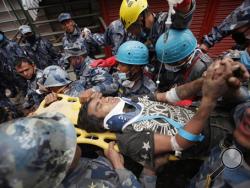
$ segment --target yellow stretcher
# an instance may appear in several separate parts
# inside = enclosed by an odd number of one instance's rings
[[[66,95],[58,94],[59,100],[55,102],[54,102],[48,106],[45,106],[45,101],[43,100],[40,105],[39,107],[35,112],[36,115],[41,114],[47,112],[58,112],[63,114],[70,119],[71,122],[75,125],[77,124],[78,114],[81,107],[80,103],[79,98],[75,97],[71,97]],[[104,149],[108,149],[108,142],[111,141],[115,141],[117,136],[113,133],[108,132],[104,133],[89,133],[84,130],[75,127],[76,132],[77,136],[77,143],[86,144],[90,144],[95,145]],[[118,147],[119,146],[115,145],[115,150],[119,151]]]

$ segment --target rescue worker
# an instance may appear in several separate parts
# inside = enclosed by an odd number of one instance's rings
[[[79,46],[75,46],[65,49],[65,52],[67,57],[66,58],[73,67],[76,74],[77,78],[82,80],[84,83],[84,89],[85,87],[87,93],[91,93],[94,91],[98,91],[106,95],[112,95],[116,93],[118,88],[118,84],[112,76],[108,72],[108,71],[102,68],[94,68],[90,66],[91,62],[93,61],[87,54],[86,48],[82,48]]]
[[[41,102],[44,98],[44,95],[38,91],[39,89],[39,83],[41,86],[42,82],[42,70],[38,69],[33,61],[25,57],[23,58],[18,58],[15,63],[15,69],[17,73],[20,76],[26,80],[27,84],[27,90],[26,94],[25,99],[22,106],[25,111],[29,112],[34,110],[39,106]]]
[[[148,77],[144,75],[144,68],[149,62],[149,53],[147,47],[143,43],[136,41],[127,41],[120,46],[117,53],[116,57],[116,61],[118,62],[117,68],[117,72],[112,75],[117,78],[119,83],[118,96],[127,97],[132,97],[136,95],[153,95],[156,89],[155,83]]]
[[[25,53],[24,52],[19,45],[15,42],[10,40],[6,37],[2,31],[0,31],[0,61],[2,69],[6,70],[9,74],[7,76],[11,82],[9,82],[9,89],[11,89],[12,95],[12,97],[17,96],[15,95],[19,92],[17,91],[21,91],[22,95],[25,95],[27,84],[26,86],[26,81],[15,73],[15,69],[14,64],[17,58],[20,57],[25,57]]]
[[[91,38],[90,35],[90,30],[86,28],[85,27],[83,31],[80,29],[72,18],[70,14],[71,13],[61,13],[58,17],[58,21],[60,22],[62,26],[65,31],[64,37],[62,41],[63,45],[63,48],[66,48],[67,46],[71,46],[75,43],[76,43],[80,44],[82,48],[86,48],[87,52],[89,56],[94,57],[95,53],[95,51],[99,48],[99,44],[104,42],[99,42],[104,40],[102,35],[91,35]]]
[[[130,0],[132,1],[123,0],[120,9],[120,19],[112,22],[108,27],[105,32],[105,45],[111,45],[112,49],[112,54],[115,55],[120,45],[126,41],[131,40],[138,40],[144,43],[153,50],[156,41],[161,34],[165,32],[166,28],[165,22],[166,22],[168,16],[168,12],[153,13],[148,10],[148,4],[147,0]],[[178,5],[175,8],[176,13],[172,17],[172,21],[173,23],[171,27],[181,29],[187,28],[191,22],[192,16],[196,6],[195,0],[187,0],[181,1],[177,0],[173,0],[173,3]],[[182,2],[179,4],[177,3]]]
[[[63,94],[68,95],[74,97],[78,97],[81,92],[85,90],[84,86],[84,82],[81,80],[71,81],[67,72],[60,67],[55,65],[54,65],[47,67],[42,73],[43,84],[42,84],[45,89],[46,92],[49,93],[45,98],[45,105],[48,105],[53,102],[57,100],[58,100],[58,98],[57,94]]]
[[[6,123],[0,125],[0,133],[0,187],[32,187],[36,188],[41,187],[57,187],[61,188],[68,187],[94,187],[98,188],[109,187],[120,187],[124,188],[133,187],[137,188],[142,187],[133,174],[124,168],[121,156],[114,149],[114,144],[110,144],[109,148],[105,153],[108,159],[100,156],[96,159],[81,158],[81,150],[77,147],[76,138],[76,133],[73,126],[68,119],[58,113],[45,114],[38,116],[24,118]]]
[[[244,81],[250,77],[243,65],[231,63],[229,60],[218,61],[211,65],[207,71],[206,77],[186,84],[186,87],[182,86],[181,94],[186,93],[183,97],[188,97],[194,95],[202,89],[202,99],[199,107],[197,111],[176,106],[150,101],[147,97],[139,98],[137,103],[128,99],[113,97],[103,97],[97,93],[91,96],[88,102],[84,103],[80,111],[77,125],[82,128],[88,131],[93,132],[108,130],[116,132],[117,140],[121,153],[130,157],[143,165],[153,167],[155,156],[162,153],[173,151],[182,151],[192,146],[194,142],[202,142],[196,145],[197,150],[192,150],[191,154],[195,155],[194,152],[199,151],[196,156],[202,152],[207,152],[207,148],[211,147],[213,144],[217,144],[219,140],[232,131],[232,125],[226,121],[218,126],[211,123],[210,126],[206,125],[212,112],[216,105],[218,98],[224,95],[229,95],[234,98],[234,102],[248,99],[248,91],[240,89],[240,80]],[[243,77],[237,78],[233,76],[233,71],[239,68],[244,72]],[[165,95],[170,102],[179,97],[171,91]],[[204,128],[205,138],[200,134]]]
[[[45,68],[50,65],[57,65],[59,60],[62,56],[57,52],[56,51],[51,43],[46,39],[39,36],[36,36],[32,31],[29,25],[23,25],[19,27],[19,31],[22,35],[22,37],[24,44],[23,48],[27,55],[36,65],[36,67],[43,70]]]
[[[250,183],[250,139],[249,135],[250,135],[249,129],[250,101],[240,104],[234,109],[233,113],[233,121],[235,125],[235,128],[232,135],[230,135],[222,141],[217,147],[213,148],[209,157],[200,169],[200,170],[197,174],[192,180],[190,187],[232,187],[239,188],[248,187]]]
[[[197,48],[197,41],[193,34],[189,29],[181,30],[170,29],[166,33],[162,34],[157,41],[155,49],[156,51],[157,59],[161,64],[157,66],[158,68],[155,72],[155,79],[158,86],[158,91],[166,91],[177,85],[180,85],[184,83],[189,82],[196,79],[201,77],[203,73],[208,67],[211,63],[212,59]]]
[[[215,44],[219,42],[224,38],[232,34],[232,38],[235,40],[236,44],[235,48],[239,50],[244,50],[246,47],[246,40],[250,40],[250,1],[248,0],[244,0],[243,3],[232,12],[218,25],[212,28],[211,32],[207,35],[204,36],[203,39],[202,43],[200,47],[204,52],[207,52],[209,48],[213,47]]]

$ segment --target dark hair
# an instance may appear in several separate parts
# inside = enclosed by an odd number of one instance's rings
[[[22,112],[21,112],[17,110],[13,107],[8,104],[4,104],[2,105],[1,103],[0,108],[0,115],[1,113],[0,119],[0,123],[4,123],[5,122],[16,119],[23,116]]]
[[[26,57],[17,57],[17,59],[15,61],[15,67],[17,67],[22,66],[20,65],[24,62],[29,64],[32,65],[35,63],[28,58]]]
[[[93,115],[88,115],[88,107],[91,100],[89,101],[84,103],[81,108],[78,115],[77,126],[82,129],[86,130],[88,132],[105,132],[105,129],[103,127],[103,118],[98,118]]]

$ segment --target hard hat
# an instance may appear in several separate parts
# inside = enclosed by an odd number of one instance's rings
[[[126,29],[137,20],[140,14],[141,14],[146,8],[147,10],[148,4],[147,0],[123,0],[120,9],[120,19],[125,27]]]
[[[128,41],[124,43],[118,48],[118,51],[116,55],[116,60],[120,62],[125,64],[136,65],[144,65],[148,64],[149,58],[149,52],[147,47],[142,43],[138,41]]]
[[[42,77],[44,78],[44,84],[43,82],[44,87],[48,88],[53,87],[64,86],[72,82],[69,78],[69,76],[66,71],[61,68],[61,67],[54,65],[50,66],[48,66],[48,67],[44,69]]]
[[[190,55],[194,51],[197,46],[197,41],[192,32],[188,29],[181,30],[169,29],[167,32],[162,34],[158,39],[156,43],[156,48],[155,46],[158,61],[169,64],[175,63],[184,59]]]

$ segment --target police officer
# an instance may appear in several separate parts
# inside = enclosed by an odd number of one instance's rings
[[[108,72],[108,71],[102,68],[94,68],[90,66],[91,62],[93,61],[87,54],[87,52],[85,48],[81,48],[81,46],[74,46],[67,49],[65,49],[66,57],[70,63],[73,67],[76,74],[77,78],[83,80],[85,89],[89,92],[96,91],[102,92],[103,94],[110,95],[114,94],[117,90],[118,88],[118,84],[114,79]]]
[[[233,135],[230,135],[219,143],[218,146],[213,148],[208,159],[205,162],[198,173],[192,180],[190,187],[234,187],[238,188],[243,187],[248,187],[250,183],[250,144],[249,129],[250,101],[239,105],[234,109],[233,114],[233,120],[232,120],[235,125],[235,130],[233,131]]]
[[[74,21],[69,13],[62,13],[58,16],[58,20],[61,24],[65,32],[62,42],[63,42],[63,48],[68,47],[66,46],[71,46],[75,43],[81,44],[82,48],[86,48],[88,55],[90,55],[92,57],[94,56],[95,50],[97,50],[99,48],[99,44],[104,42],[98,42],[100,41],[98,40],[103,41],[102,36],[103,35],[91,35],[90,29],[84,28],[83,33],[81,30]]]
[[[41,93],[37,90],[39,89],[39,84],[42,84],[42,70],[38,69],[35,64],[34,62],[27,58],[18,58],[15,63],[15,69],[17,73],[18,74],[27,81],[27,90],[25,99],[22,107],[25,109],[30,109],[31,111],[37,108],[40,104],[44,97],[43,93]]]
[[[50,65],[57,65],[60,58],[61,57],[59,53],[57,53],[52,44],[46,39],[39,36],[36,36],[32,31],[29,25],[23,25],[19,27],[19,30],[22,35],[23,40],[25,44],[24,44],[23,48],[25,51],[28,57],[34,62],[35,62],[37,68],[42,69],[43,69]]]
[[[99,157],[96,159],[80,158],[81,152],[77,146],[76,139],[76,133],[73,126],[66,117],[58,113],[45,114],[40,115],[32,117],[19,119],[14,121],[3,124],[0,127],[0,175],[0,187],[32,187],[36,188],[41,187],[57,187],[61,188],[68,187],[94,187],[98,188],[109,187],[113,188],[118,187],[126,188],[133,187],[137,188],[142,187],[133,174],[124,168],[121,156],[114,149],[114,144],[110,144],[109,150],[104,151],[109,160],[104,157]]]
[[[26,86],[26,81],[15,73],[15,69],[14,64],[17,58],[20,57],[25,57],[25,53],[24,52],[19,45],[15,42],[10,40],[6,37],[2,31],[0,31],[0,61],[2,69],[6,70],[9,74],[7,76],[11,82],[9,82],[9,87],[12,87],[9,89],[12,89],[12,96],[15,96],[17,93],[17,89],[24,95],[25,95],[27,84]]]
[[[207,52],[209,48],[213,47],[213,46],[224,38],[232,34],[232,38],[235,40],[236,44],[235,48],[240,50],[244,50],[246,47],[246,40],[250,40],[250,24],[249,26],[250,20],[250,1],[248,0],[244,0],[242,4],[238,7],[225,18],[222,23],[217,26],[213,27],[211,32],[207,35],[204,36],[203,39],[202,43],[200,47],[203,51]]]
[[[112,75],[118,80],[120,86],[117,92],[119,96],[127,97],[131,97],[135,95],[153,95],[156,89],[155,83],[148,77],[144,75],[144,66],[149,63],[149,53],[147,47],[142,43],[138,41],[127,41],[120,46],[117,53],[116,57],[116,61],[118,62],[117,68],[117,72]]]
[[[158,84],[158,89],[161,91],[165,91],[170,89],[175,86],[194,80],[202,76],[203,73],[211,63],[212,59],[202,52],[201,50],[197,49],[197,41],[193,34],[189,29],[181,30],[170,29],[170,30],[160,36],[160,37],[157,41],[155,49],[157,55],[157,59],[161,64],[159,69],[157,70],[155,79]]]
[[[166,21],[168,16],[168,12],[163,12],[156,14],[153,13],[148,10],[148,4],[147,0],[135,0],[129,1],[123,0],[120,9],[120,19],[114,21],[110,24],[105,32],[105,43],[112,46],[112,52],[115,56],[120,45],[124,42],[130,40],[138,40],[146,44],[152,49],[156,41],[161,34],[165,32],[166,28]],[[191,21],[193,12],[194,12],[196,5],[195,0],[185,0],[176,7],[176,14],[172,15],[172,27],[182,29],[188,27]],[[177,5],[178,0],[176,0]]]
[[[72,81],[69,78],[69,76],[67,72],[60,67],[55,65],[51,65],[53,66],[50,66],[45,69],[44,70],[42,74],[43,82],[43,86],[47,91],[49,94],[45,98],[45,104],[48,105],[53,102],[57,100],[58,100],[57,94],[63,94],[68,95],[74,97],[78,97],[80,93],[80,92],[84,91],[84,83],[82,80]]]

